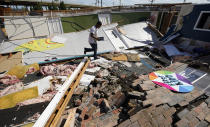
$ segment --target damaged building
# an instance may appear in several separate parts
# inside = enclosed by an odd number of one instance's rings
[[[166,126],[179,127],[210,127],[210,87],[209,83],[210,79],[210,40],[208,36],[210,35],[210,4],[196,4],[186,3],[184,4],[167,4],[141,5],[135,5],[135,7],[107,8],[91,11],[97,15],[91,15],[92,20],[95,16],[102,22],[102,26],[98,31],[98,37],[104,37],[103,41],[98,42],[98,59],[93,59],[93,53],[84,54],[84,47],[91,47],[88,43],[89,29],[78,30],[78,27],[82,29],[83,25],[57,16],[0,16],[1,20],[0,67],[0,126],[8,126],[23,127],[27,126],[40,127],[48,126],[93,127],[162,127]],[[143,9],[149,13],[144,13],[144,17],[132,23],[122,24],[122,22],[112,22],[116,20],[114,16],[121,14],[122,18],[126,11],[141,11]],[[78,32],[65,32],[65,23],[69,23]],[[77,16],[87,12],[74,13]],[[125,14],[130,16],[133,12],[130,12]],[[62,16],[67,13],[60,12]],[[55,15],[60,15],[57,11]]]

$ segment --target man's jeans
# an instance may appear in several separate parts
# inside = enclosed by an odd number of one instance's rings
[[[89,52],[94,51],[94,59],[97,59],[97,44],[90,44],[92,48],[84,48],[85,52]]]

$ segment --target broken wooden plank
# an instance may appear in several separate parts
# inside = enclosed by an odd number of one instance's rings
[[[64,127],[74,127],[75,119],[76,109],[78,108],[72,108],[74,109],[70,109],[69,114],[66,121],[64,125]]]

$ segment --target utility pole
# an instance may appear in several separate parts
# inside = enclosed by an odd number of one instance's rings
[[[101,9],[103,5],[103,0],[101,0]]]
[[[154,0],[148,0],[151,2],[151,6],[153,4]]]

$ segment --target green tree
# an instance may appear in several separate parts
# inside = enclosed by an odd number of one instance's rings
[[[42,6],[39,4],[35,5],[33,7],[34,10],[42,10]]]
[[[34,10],[33,6],[30,6],[30,11],[33,11]]]
[[[58,10],[58,8],[54,3],[52,6],[52,10]]]
[[[48,5],[48,10],[53,10],[53,9],[52,5]]]
[[[63,1],[61,1],[60,4],[59,9],[62,10],[66,10],[66,7]]]
[[[52,0],[52,5],[50,6],[49,4],[48,9],[51,10],[58,10],[57,4],[56,6],[54,3],[54,1],[57,2],[58,0]]]

